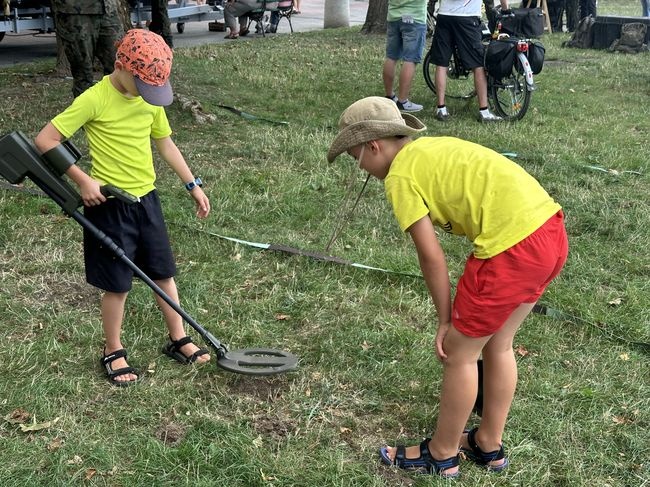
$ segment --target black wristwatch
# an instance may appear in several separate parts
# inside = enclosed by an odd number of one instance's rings
[[[185,188],[189,191],[193,190],[196,187],[202,187],[203,183],[201,179],[197,177],[192,181],[189,182],[185,184]]]

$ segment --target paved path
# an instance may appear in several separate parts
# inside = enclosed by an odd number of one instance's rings
[[[56,56],[56,41],[55,34],[37,34],[28,31],[18,34],[7,33],[0,43],[0,67],[13,65],[32,61],[52,58]],[[179,48],[211,43],[238,42],[244,42],[244,39],[232,40],[225,40],[225,32],[212,32],[208,30],[208,22],[186,22],[183,34],[177,33],[176,25],[172,23],[172,30],[174,34],[174,45]],[[301,14],[296,14],[292,16],[293,31],[300,32],[323,29],[324,5],[325,0],[301,0]],[[350,0],[350,26],[364,24],[368,4],[368,0]],[[282,19],[279,26],[278,34],[289,34],[289,26],[286,19]],[[262,36],[250,34],[246,39],[262,38]]]

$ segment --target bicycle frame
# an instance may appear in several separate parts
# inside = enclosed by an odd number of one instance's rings
[[[536,89],[532,70],[527,55],[530,39],[522,39],[517,42],[515,61],[511,74],[500,79],[495,78],[486,71],[488,87],[488,98],[492,109],[504,119],[512,121],[522,119],[528,109],[532,92]],[[447,71],[447,80],[445,94],[447,98],[466,100],[472,98],[476,95],[474,84],[469,75],[471,70],[464,67],[456,48],[452,54]],[[436,94],[435,77],[435,67],[431,62],[431,50],[429,50],[423,62],[423,72],[426,84]],[[487,29],[483,29],[483,41],[486,46],[491,42],[507,34],[499,34],[500,24],[498,21],[496,31],[491,35]]]

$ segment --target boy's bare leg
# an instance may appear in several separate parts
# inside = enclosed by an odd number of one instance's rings
[[[443,363],[443,377],[438,418],[435,431],[429,444],[430,452],[435,459],[442,460],[455,456],[458,451],[458,446],[464,429],[475,402],[478,390],[478,371],[476,363],[480,356],[481,350],[490,337],[476,338],[467,337],[458,331],[452,326],[445,338],[444,347],[447,357]],[[453,473],[455,469],[449,469],[447,473]]]
[[[102,297],[101,304],[101,314],[102,322],[105,338],[105,348],[104,353],[107,355],[123,348],[121,341],[121,330],[123,321],[125,305],[128,293],[121,293],[105,292]],[[129,366],[124,358],[118,358],[111,363],[111,368],[115,370]],[[138,379],[138,376],[134,374],[125,374],[114,377],[116,381],[134,381]]]
[[[473,70],[474,82],[475,89],[477,96],[479,108],[484,107],[488,107],[487,83],[487,79],[484,67],[478,67]]]
[[[476,364],[481,352],[481,348],[486,344],[490,337],[478,338],[472,338],[463,335],[452,326],[444,340],[444,349],[447,354],[447,358],[444,362],[442,388],[440,399],[440,409],[436,429],[429,446],[429,451],[435,460],[444,460],[456,455],[461,435],[476,399],[478,384],[478,370]],[[406,458],[416,458],[420,456],[419,445],[406,448]],[[388,448],[388,456],[393,459],[397,448]],[[453,474],[458,468],[451,468],[444,471],[448,474]]]
[[[476,363],[482,351],[484,376],[483,381],[483,417],[475,439],[482,450],[488,452],[499,449],[506,420],[516,387],[517,373],[512,344],[516,331],[533,308],[534,303],[520,305],[511,315],[501,329],[494,335],[478,339],[464,336],[452,326],[445,339],[444,348],[448,356],[444,363],[442,390],[440,400],[440,409],[436,429],[429,446],[430,453],[436,460],[443,460],[457,454],[458,444],[468,449],[467,436],[462,433],[471,412],[477,394],[478,380]],[[420,454],[418,444],[405,449],[406,458],[417,458]],[[396,452],[396,448],[388,448],[388,456],[393,459]],[[457,469],[453,468],[446,471],[450,475]],[[504,460],[497,460],[492,464],[499,465]]]
[[[385,96],[391,96],[394,92],[394,82],[396,70],[397,62],[398,61],[386,58],[384,62],[382,75],[385,92]]]
[[[168,328],[169,334],[172,340],[177,341],[187,335],[183,324],[182,317],[174,310],[159,296],[155,294],[156,301],[162,312]],[[179,298],[176,285],[173,278],[153,281],[175,302],[179,304]],[[193,343],[188,343],[178,350],[187,357],[191,357],[195,352],[199,350],[199,347]],[[197,357],[196,363],[203,363],[210,360],[210,355],[206,354]]]
[[[502,437],[510,407],[513,400],[518,378],[516,362],[512,346],[514,337],[521,324],[532,310],[534,303],[524,303],[513,312],[499,331],[493,335],[483,349],[483,369],[484,373],[483,388],[483,408],[481,422],[475,437],[477,444],[483,451],[488,452],[498,450],[502,441]],[[468,447],[466,435],[462,435],[462,447]],[[503,460],[494,461],[495,465],[501,464]]]
[[[445,105],[445,95],[447,80],[448,67],[442,66],[436,66],[435,73],[435,82],[438,106],[442,106]]]
[[[404,61],[402,64],[400,71],[399,82],[398,99],[402,101],[407,100],[409,96],[412,81],[415,74],[416,64],[412,62]]]

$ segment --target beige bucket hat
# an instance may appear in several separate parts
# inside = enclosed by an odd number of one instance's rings
[[[425,130],[426,126],[414,116],[406,113],[402,114],[394,102],[388,98],[376,96],[360,99],[348,107],[342,114],[339,120],[339,132],[332,143],[326,157],[330,163],[340,154],[360,144],[373,140],[396,136],[413,136]]]

